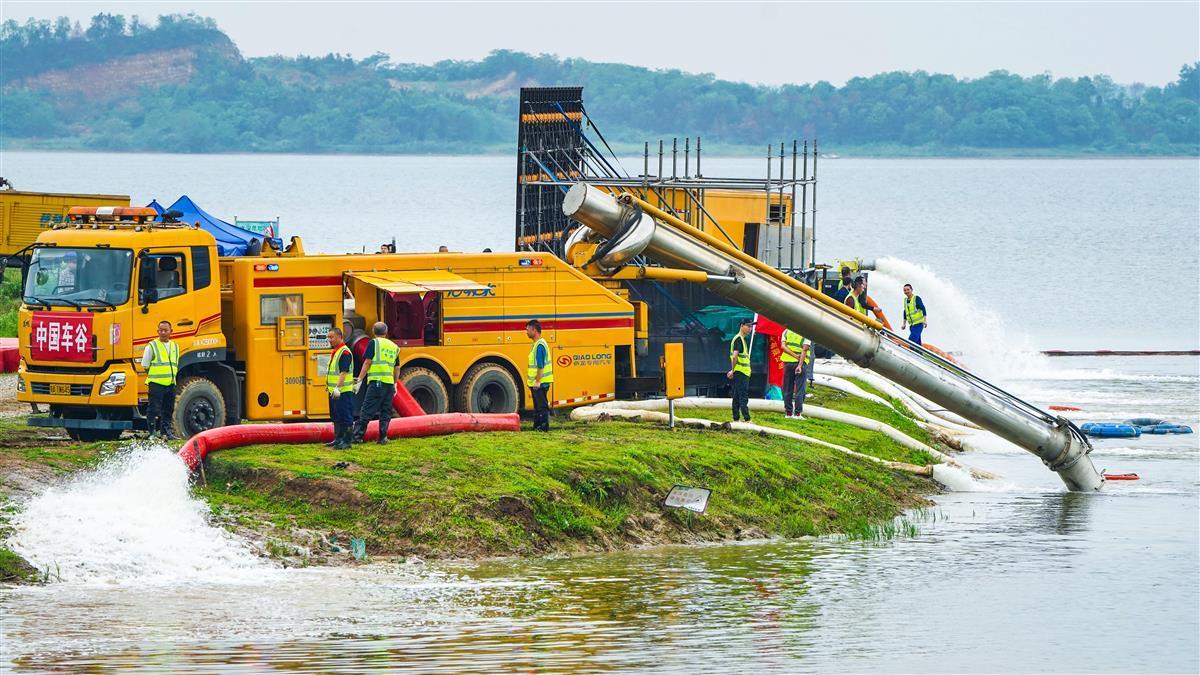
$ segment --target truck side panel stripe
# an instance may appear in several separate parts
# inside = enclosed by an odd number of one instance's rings
[[[540,320],[544,330],[592,329],[607,328],[633,328],[633,318],[619,318],[617,319],[586,319],[566,320],[548,319]],[[463,322],[446,322],[443,329],[447,332],[481,332],[504,331],[524,331],[526,320],[517,320],[506,320]]]
[[[173,333],[172,338],[178,338],[189,337],[194,335],[209,322],[219,319],[221,315],[218,313],[205,318],[200,321],[195,328],[185,331]],[[157,338],[157,336],[151,336],[149,337],[137,338],[133,341],[133,345],[143,345]]]
[[[633,312],[611,312],[607,313],[558,313],[552,316],[557,319],[570,318],[624,317],[633,317]],[[445,321],[493,320],[497,317],[494,315],[484,315],[480,316],[447,316]],[[548,316],[545,314],[539,314],[517,315],[509,314],[505,317],[511,320],[522,319],[526,320],[535,318],[541,320]]]
[[[340,286],[342,283],[342,276],[284,277],[271,277],[255,277],[253,284],[255,288],[272,288],[302,286],[319,286],[336,285]]]

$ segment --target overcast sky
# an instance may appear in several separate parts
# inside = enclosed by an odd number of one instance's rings
[[[382,50],[396,62],[430,63],[442,59],[478,59],[499,48],[714,74],[723,79],[773,84],[827,80],[839,85],[851,77],[893,70],[925,70],[975,78],[997,68],[1028,75],[1049,71],[1057,77],[1104,73],[1121,83],[1163,84],[1175,79],[1181,65],[1200,60],[1200,2],[849,3],[590,3],[586,2],[464,3],[334,2],[42,2],[1,0],[2,19],[52,18],[63,14],[86,25],[91,15],[104,11],[151,19],[162,13],[191,12],[214,18],[247,56],[347,53],[360,58]]]

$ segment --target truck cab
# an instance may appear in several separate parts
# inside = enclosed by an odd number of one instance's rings
[[[220,297],[216,242],[208,232],[189,225],[152,222],[157,212],[146,208],[94,208],[72,208],[67,222],[39,236],[24,262],[23,303],[17,321],[21,347],[17,389],[17,400],[49,406],[49,417],[30,417],[30,425],[63,427],[72,438],[83,440],[117,439],[122,430],[142,427],[147,396],[141,358],[160,321],[169,321],[181,356],[174,424],[184,432],[225,424],[231,413],[221,392],[222,385],[236,388],[236,374],[223,364],[226,342],[220,328]]]

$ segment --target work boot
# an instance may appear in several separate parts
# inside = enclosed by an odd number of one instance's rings
[[[336,450],[346,450],[350,449],[350,436],[344,424],[337,424],[338,428],[334,435],[334,444],[331,446]]]
[[[379,437],[376,442],[381,445],[386,445],[389,441],[387,433],[389,425],[389,422],[381,421],[379,425]]]
[[[350,437],[352,443],[363,443],[365,440],[364,435],[365,437],[366,424],[360,421],[350,428]]]
[[[323,444],[324,447],[336,448],[342,433],[342,425],[336,421],[332,423],[333,425],[333,434],[331,440]]]

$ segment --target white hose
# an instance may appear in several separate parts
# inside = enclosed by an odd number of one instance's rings
[[[887,395],[897,399],[920,420],[940,426],[953,433],[966,434],[974,434],[980,428],[970,423],[964,425],[948,419],[929,410],[915,399],[910,393],[873,372],[844,362],[819,361],[814,364],[815,372],[846,378],[858,378]]]
[[[720,422],[698,418],[687,418],[675,417],[676,424],[689,427],[721,428],[773,435],[830,448],[851,456],[885,466],[892,469],[931,478],[933,474],[932,466],[922,466],[887,460],[855,451],[839,445],[786,430],[743,422]],[[608,418],[618,418],[635,421],[650,421],[668,423],[669,417],[668,413],[639,409],[629,409],[609,407],[603,409],[598,405],[575,408],[571,413],[571,420],[596,421]]]
[[[815,374],[813,380],[814,382],[847,394],[884,405],[890,409],[896,410],[895,406],[888,400],[866,391],[849,380],[825,374]],[[936,440],[958,451],[963,451],[963,444],[960,438],[960,433],[957,429],[949,428],[930,422],[926,422],[919,419],[912,419],[913,423],[930,433]]]
[[[895,409],[892,403],[886,399],[866,391],[852,382],[848,380],[830,375],[818,373],[814,375],[813,382],[842,392],[847,394],[853,396],[878,403],[894,410]]]
[[[907,448],[923,451],[951,466],[962,467],[955,459],[880,421],[852,414],[811,405],[805,405],[804,416],[838,422],[881,433]],[[611,412],[617,410],[663,412],[668,409],[668,402],[665,398],[641,401],[617,401],[603,402],[575,410],[586,411],[594,410]],[[730,410],[731,399],[686,397],[675,401],[675,408]],[[784,413],[783,402],[752,398],[748,403],[750,410]],[[971,468],[972,473],[981,478],[994,478],[996,476]]]

